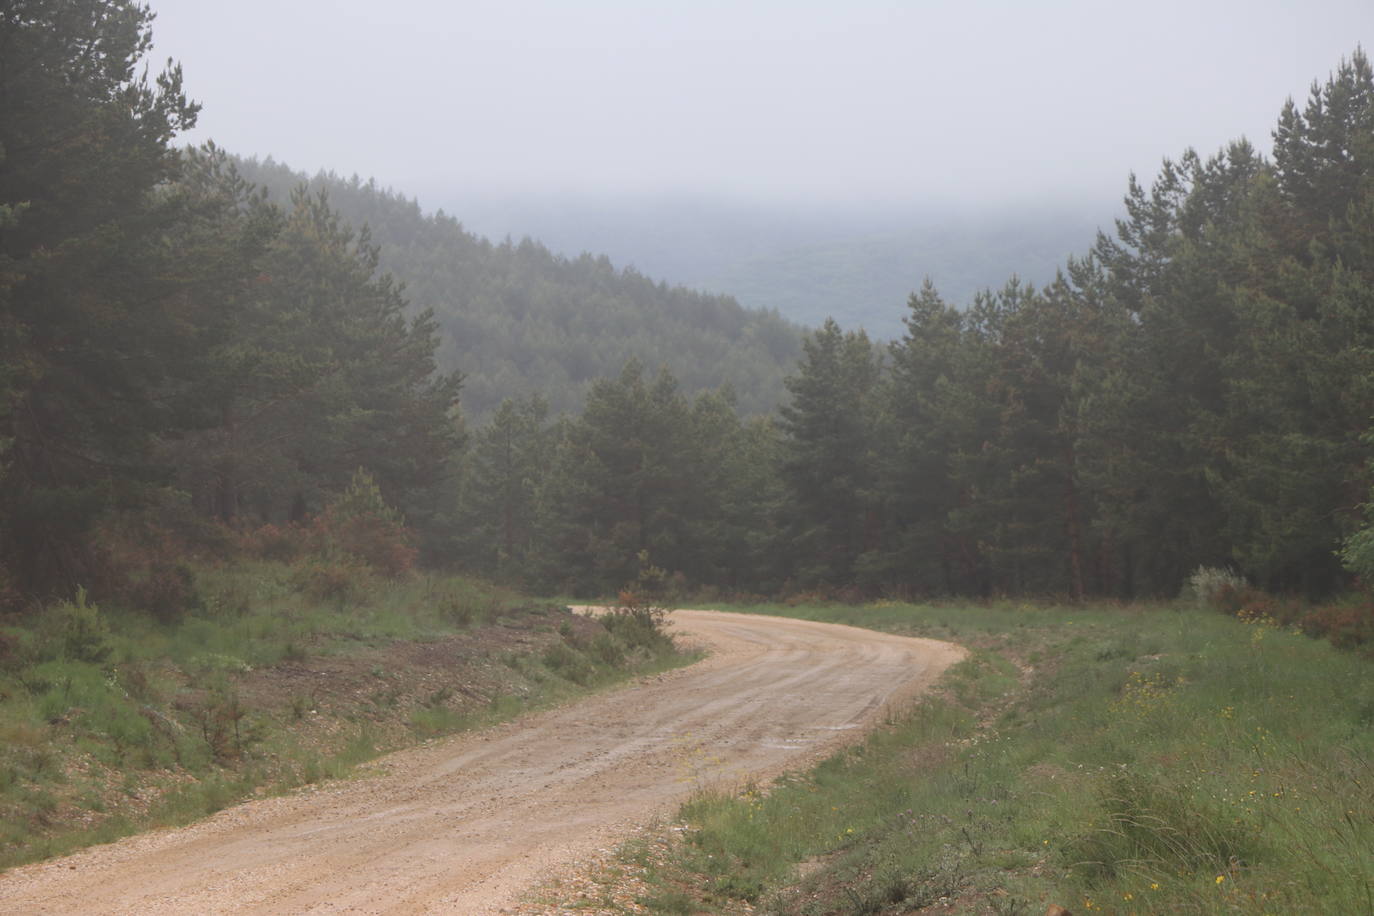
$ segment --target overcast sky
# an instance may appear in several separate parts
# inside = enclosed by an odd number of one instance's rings
[[[1064,194],[1118,196],[1131,169],[1147,175],[1189,145],[1208,151],[1244,134],[1267,153],[1272,125],[1285,96],[1302,97],[1358,45],[1374,48],[1374,0],[1155,0],[1127,5],[1103,0],[911,0],[907,2],[775,0],[575,0],[319,0],[152,0],[157,55],[181,61],[190,94],[205,106],[192,142],[210,138],[239,154],[275,157],[301,170],[360,174],[407,192],[419,187],[592,194],[685,192],[767,199],[844,201],[930,199],[976,203]]]

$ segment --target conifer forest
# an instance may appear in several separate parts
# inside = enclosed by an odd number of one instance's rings
[[[1143,598],[1174,595],[1196,567],[1223,567],[1272,592],[1325,599],[1374,573],[1369,497],[1374,407],[1374,71],[1358,47],[1304,98],[1275,106],[1271,149],[1239,140],[1218,151],[1177,151],[1154,178],[1126,180],[1119,218],[1043,287],[1015,279],[958,303],[914,277],[900,338],[886,342],[829,321],[810,330],[721,296],[671,287],[594,255],[565,259],[532,240],[492,242],[376,183],[296,174],[284,165],[176,142],[198,119],[178,64],[147,70],[152,12],[124,0],[36,0],[4,5],[0,31],[0,604],[20,616],[84,587],[95,599],[174,616],[192,599],[188,563],[325,526],[347,492],[367,491],[373,539],[394,539],[394,561],[465,570],[549,594],[609,594],[635,577],[646,557],[685,588],[730,593]]]

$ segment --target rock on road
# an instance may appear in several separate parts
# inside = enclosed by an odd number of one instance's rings
[[[0,875],[0,912],[25,914],[404,913],[497,914],[549,869],[609,843],[706,786],[768,779],[855,740],[892,704],[912,697],[964,654],[957,646],[836,625],[765,616],[683,610],[670,616],[679,635],[710,648],[710,657],[694,665],[477,733],[465,734],[383,758],[369,775],[298,794],[242,804],[189,827],[146,834]]]

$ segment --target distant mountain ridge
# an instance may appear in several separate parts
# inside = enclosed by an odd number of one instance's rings
[[[326,192],[331,206],[357,228],[366,225],[381,254],[381,266],[403,282],[413,308],[432,308],[444,337],[438,358],[443,369],[457,368],[466,375],[461,400],[468,421],[480,421],[506,398],[538,393],[546,398],[554,412],[579,410],[586,388],[594,379],[617,375],[627,361],[637,359],[652,371],[665,365],[688,393],[730,385],[744,413],[769,413],[785,398],[784,377],[795,369],[803,328],[771,310],[743,308],[733,297],[703,293],[653,280],[634,268],[618,268],[604,255],[561,256],[529,238],[496,242],[478,236],[442,211],[427,215],[416,200],[362,179],[300,173],[270,159],[238,159],[240,173],[281,201],[301,183]]]
[[[547,195],[508,195],[464,193],[436,185],[423,190],[423,198],[461,213],[469,229],[492,238],[533,236],[553,250],[573,256],[584,251],[606,253],[613,261],[691,288],[727,294],[749,308],[774,309],[790,320],[815,327],[831,316],[848,328],[864,327],[875,338],[900,338],[907,297],[929,276],[948,302],[966,306],[980,289],[1001,288],[1012,274],[1038,286],[1051,280],[1068,255],[1080,255],[1093,246],[1098,228],[1111,229],[1120,202],[1111,198],[961,206],[894,202],[870,205],[755,203],[677,196],[624,199]]]

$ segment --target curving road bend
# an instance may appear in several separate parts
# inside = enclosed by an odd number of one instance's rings
[[[879,722],[886,708],[917,694],[964,654],[958,646],[837,625],[765,616],[682,610],[671,615],[678,634],[709,647],[712,655],[695,665],[491,729],[391,755],[376,765],[377,774],[286,797],[249,802],[186,828],[147,834],[0,875],[0,912],[29,914],[402,913],[499,913],[548,870],[605,845],[706,786],[767,779],[828,754]]]

